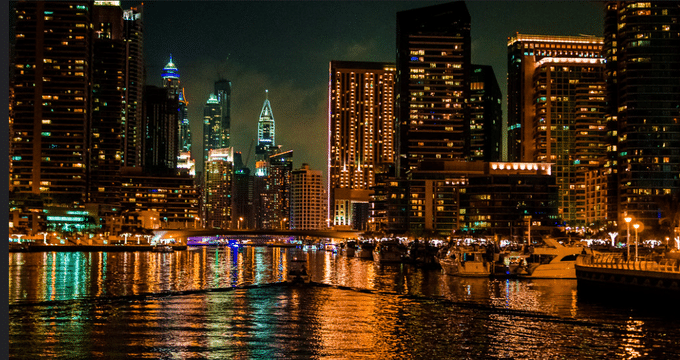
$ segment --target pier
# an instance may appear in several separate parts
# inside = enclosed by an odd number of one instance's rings
[[[646,259],[637,261],[631,260],[624,260],[620,255],[608,254],[578,256],[575,267],[579,285],[606,285],[620,288],[637,289],[647,289],[660,290],[680,294],[680,258],[662,257],[655,259]]]

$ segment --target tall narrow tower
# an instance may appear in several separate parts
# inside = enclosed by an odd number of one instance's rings
[[[126,110],[122,118],[123,138],[123,167],[141,167],[143,160],[142,143],[144,134],[142,114],[142,100],[145,82],[143,40],[143,5],[141,4],[135,7],[123,11],[125,41],[125,102]]]
[[[429,159],[453,159],[464,160],[468,157],[470,123],[468,106],[471,63],[470,16],[464,1],[457,1],[397,13],[397,123],[399,135],[399,167],[402,172],[416,168],[419,162]]]
[[[230,134],[231,118],[230,114],[231,106],[231,81],[224,79],[222,79],[215,82],[214,88],[214,93],[216,96],[221,108],[221,114],[219,123],[220,131],[220,147],[225,148],[230,147]]]
[[[17,18],[15,28],[16,40],[14,46],[14,76],[11,84],[14,91],[14,116],[12,142],[13,151],[11,180],[15,190],[21,193],[45,194],[57,202],[65,204],[83,204],[86,196],[87,131],[89,116],[92,32],[90,28],[93,2],[81,2],[19,1],[15,7]]]
[[[660,219],[668,215],[660,211],[661,198],[680,194],[680,70],[680,3],[673,1],[632,2],[613,1],[606,4],[605,27],[605,45],[609,114],[618,124],[619,224],[626,228],[623,217],[630,216],[637,222],[642,222],[647,232],[658,228]]]
[[[364,229],[366,224],[358,224],[354,214],[362,207],[368,208],[372,187],[376,185],[376,173],[382,166],[394,163],[395,159],[394,135],[395,127],[394,85],[396,68],[392,63],[331,61],[329,73],[330,78],[329,91],[329,135],[328,144],[330,153],[328,166],[329,176],[329,216],[334,226],[349,226],[356,229]]]
[[[182,88],[179,93],[178,101],[179,103],[179,125],[178,148],[180,153],[191,153],[191,142],[192,142],[190,126],[188,115],[188,102],[186,98],[184,88]]]
[[[164,68],[162,73],[163,83],[163,87],[169,89],[169,95],[176,99],[179,97],[180,87],[180,77],[179,72],[173,61],[171,54],[169,61]]]
[[[266,154],[275,147],[275,122],[268,96],[268,90],[265,90],[266,94],[266,98],[261,111],[258,123],[258,143],[256,149],[256,154]]]

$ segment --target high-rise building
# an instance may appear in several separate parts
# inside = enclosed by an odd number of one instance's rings
[[[397,71],[396,75],[397,89],[397,122],[399,138],[399,161],[401,173],[416,168],[418,162],[428,159],[454,159],[463,160],[468,159],[470,122],[467,102],[469,98],[471,69],[470,16],[464,1],[457,1],[397,13]]]
[[[88,131],[89,143],[89,159],[87,167],[88,177],[88,202],[113,205],[120,204],[120,177],[123,154],[123,125],[122,120],[125,115],[126,108],[124,99],[125,79],[125,51],[123,11],[116,2],[95,2],[92,12],[93,16],[92,23],[94,28],[91,84],[92,88],[92,107],[90,112],[91,120]]]
[[[263,225],[264,229],[289,229],[291,176],[293,169],[293,150],[287,151],[268,156],[265,196],[263,213],[265,213]]]
[[[395,116],[394,97],[395,65],[389,63],[333,61],[330,63],[329,108],[329,149],[330,155],[328,167],[329,183],[328,191],[330,208],[328,216],[334,226],[344,226],[357,229],[365,228],[365,221],[359,225],[353,215],[355,209],[368,205],[375,181],[375,173],[379,167],[394,163],[395,159]]]
[[[611,174],[611,169],[604,166],[607,154],[605,109],[606,105],[606,89],[604,81],[600,80],[591,83],[584,79],[575,87],[574,106],[574,142],[572,156],[576,179],[575,194],[576,210],[575,219],[577,224],[588,226],[605,225],[609,222],[616,221],[616,217],[608,218],[608,207],[606,202],[601,202],[588,201],[588,199],[595,200],[596,196],[600,200],[608,195],[609,190],[603,181],[607,174]],[[589,186],[595,187],[589,190]]]
[[[647,232],[659,228],[659,218],[669,215],[661,213],[660,198],[680,193],[680,109],[679,105],[680,90],[680,4],[676,2],[657,1],[647,2],[607,2],[605,16],[605,51],[607,62],[608,114],[618,125],[618,144],[611,144],[617,147],[619,186],[619,226],[626,229],[623,217],[630,216],[637,222],[642,222]]]
[[[173,62],[172,55],[170,55],[169,61],[163,69],[162,74],[163,83],[163,87],[169,89],[169,95],[171,98],[178,99],[180,91],[180,77],[178,69]]]
[[[143,145],[145,152],[145,160],[143,166],[145,170],[157,172],[165,172],[176,169],[178,156],[177,145],[177,116],[178,102],[177,98],[173,98],[169,95],[170,89],[147,85],[145,89],[143,108],[144,119],[145,135]]]
[[[509,142],[510,159],[516,158],[519,149],[521,161],[554,164],[551,170],[557,181],[560,213],[564,222],[576,226],[585,226],[585,172],[581,171],[590,166],[597,166],[593,156],[604,156],[604,129],[598,127],[603,113],[604,60],[602,54],[603,38],[593,36],[556,36],[518,34],[508,40]],[[588,145],[597,150],[593,152],[583,149],[582,142],[586,138],[594,143]],[[588,126],[588,134],[583,134],[583,126]]]
[[[178,148],[181,153],[191,153],[191,133],[190,124],[188,116],[188,102],[186,98],[184,88],[182,88],[179,93],[178,101],[179,103],[179,118],[180,120],[179,125]]]
[[[168,229],[177,229],[200,228],[198,208],[199,196],[192,176],[186,173],[178,174],[171,172],[160,174],[151,174],[143,168],[126,168],[121,175],[122,183],[121,189],[122,197],[123,217],[130,216],[144,212],[158,213],[157,225],[161,228]]]
[[[290,200],[290,216],[289,223],[290,229],[309,230],[317,230],[326,228],[326,199],[324,187],[322,181],[322,172],[319,170],[311,170],[308,164],[303,164],[301,168],[292,171],[291,177]]]
[[[231,92],[232,88],[230,80],[221,79],[215,82],[215,86],[214,92],[220,105],[221,111],[221,118],[219,122],[220,136],[220,147],[225,148],[230,147],[231,110]]]
[[[205,181],[204,189],[205,195],[204,212],[205,228],[214,228],[227,229],[231,227],[232,219],[232,197],[233,175],[233,148],[223,148],[210,150],[206,164],[206,168],[204,177]]]
[[[470,111],[470,160],[475,161],[495,162],[500,160],[501,152],[502,109],[501,105],[502,101],[502,94],[493,70],[492,66],[473,65],[470,87],[470,99],[469,103]]]
[[[220,148],[220,126],[221,108],[218,99],[214,94],[210,94],[209,98],[204,106],[203,137],[203,154],[202,169],[205,169],[205,163],[207,162],[210,150],[219,149]]]
[[[86,200],[89,116],[92,33],[90,29],[93,2],[74,1],[70,2],[20,1],[15,4],[16,18],[12,85],[14,92],[14,115],[12,141],[13,152],[11,182],[18,193],[44,194],[56,202],[64,204],[83,204]]]
[[[270,150],[274,149],[276,145],[275,138],[275,122],[268,96],[268,90],[265,90],[266,94],[266,98],[261,111],[258,122],[258,141],[256,149],[256,154],[264,155],[265,159],[268,155]]]
[[[144,135],[142,112],[142,104],[145,81],[143,39],[143,4],[123,11],[125,50],[125,103],[126,109],[122,119],[123,167],[140,167],[143,162],[142,140]]]
[[[537,63],[541,61],[545,64],[544,58],[563,59],[573,59],[574,63],[591,59],[602,59],[603,38],[593,36],[565,36],[527,35],[518,33],[508,41],[508,98],[507,149],[508,161],[533,161],[533,150],[536,146],[533,137],[533,127],[528,125],[534,121],[535,113],[534,102],[535,86],[533,77],[536,72]]]

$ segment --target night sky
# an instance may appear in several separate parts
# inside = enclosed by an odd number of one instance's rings
[[[396,12],[432,5],[439,2],[404,1],[400,2],[375,1],[301,2],[277,1],[270,2],[194,1],[149,1],[144,3],[145,51],[148,84],[161,85],[161,71],[171,53],[180,73],[181,85],[185,88],[192,131],[194,159],[202,157],[201,143],[203,106],[213,90],[214,81],[223,76],[232,82],[232,146],[245,157],[252,139],[257,138],[257,122],[267,88],[276,124],[276,142],[286,150],[294,150],[294,168],[308,162],[313,169],[327,171],[327,124],[328,70],[330,60],[396,62]],[[471,17],[472,63],[492,66],[505,97],[506,91],[507,38],[518,32],[527,34],[572,35],[586,34],[602,36],[604,4],[596,2],[557,1],[541,2],[519,2],[467,1]],[[123,1],[122,6],[126,8],[140,3]],[[248,166],[253,167],[255,154],[253,149]]]

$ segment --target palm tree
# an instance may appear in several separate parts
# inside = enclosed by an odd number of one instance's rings
[[[676,230],[680,225],[680,192],[676,192],[662,195],[656,197],[656,203],[660,212],[664,216],[659,219],[659,224],[668,224],[670,238],[675,239],[676,233],[675,235]]]

